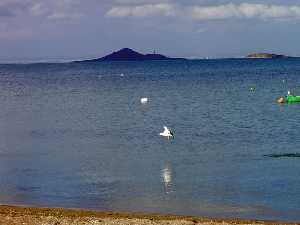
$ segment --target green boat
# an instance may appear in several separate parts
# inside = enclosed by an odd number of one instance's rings
[[[286,97],[286,101],[287,103],[291,103],[300,102],[300,96],[288,95]]]

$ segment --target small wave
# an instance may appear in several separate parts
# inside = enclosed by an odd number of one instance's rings
[[[300,153],[284,153],[280,154],[271,154],[263,155],[267,157],[278,158],[286,157],[293,158],[300,158]]]

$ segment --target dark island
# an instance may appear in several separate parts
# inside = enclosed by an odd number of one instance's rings
[[[254,54],[250,54],[245,58],[256,59],[275,59],[279,58],[277,59],[284,58],[290,58],[290,56],[288,56],[280,54],[263,53],[252,53]]]
[[[124,48],[120,50],[112,53],[101,58],[93,59],[89,60],[77,61],[75,62],[92,62],[111,61],[141,61],[160,60],[184,60],[184,58],[172,58],[159,54],[154,53],[152,54],[142,54],[131,49],[127,48]]]

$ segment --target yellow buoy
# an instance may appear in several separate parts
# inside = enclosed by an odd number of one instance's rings
[[[285,98],[281,97],[277,99],[277,103],[281,104],[284,103],[285,103]]]

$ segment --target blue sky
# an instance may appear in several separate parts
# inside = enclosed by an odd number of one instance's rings
[[[10,61],[67,60],[100,57],[124,47],[128,47],[144,53],[154,51],[176,57],[238,57],[254,52],[272,52],[300,56],[300,0],[174,0],[37,0],[0,0],[0,61]]]

